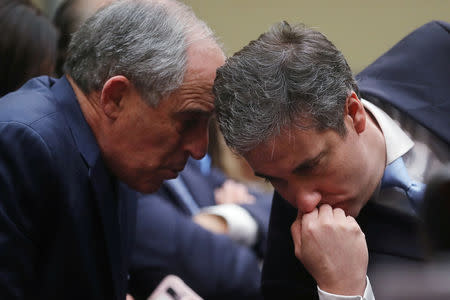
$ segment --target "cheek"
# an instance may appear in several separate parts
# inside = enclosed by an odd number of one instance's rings
[[[324,168],[324,174],[323,178],[326,178],[329,182],[329,184],[345,190],[353,189],[358,186],[358,182],[364,177],[365,170],[365,166],[361,163],[362,161],[353,150],[345,147],[343,147],[331,157],[329,157],[329,162]]]
[[[164,146],[164,148],[166,151],[166,153],[176,153],[182,151],[183,141],[183,137],[181,136],[177,133],[173,133],[172,136],[167,136]]]
[[[184,158],[183,140],[180,136],[176,135],[176,136],[167,137],[157,148],[154,157],[153,155],[153,160],[158,166],[165,167],[170,166],[175,164],[178,165]]]
[[[324,168],[324,172],[321,172],[315,176],[315,181],[317,190],[321,191],[324,195],[348,195],[353,193],[354,182],[357,178],[344,166],[328,166]]]
[[[272,186],[284,199],[289,200],[290,197],[289,192],[289,186],[286,184],[284,184],[279,181],[270,181],[270,183]]]
[[[168,127],[162,127],[158,128],[150,128],[141,136],[141,140],[137,140],[136,142],[141,144],[145,144],[147,155],[154,155],[158,156],[163,155],[168,152],[172,152],[180,143],[181,138],[178,132],[175,131],[174,128]]]

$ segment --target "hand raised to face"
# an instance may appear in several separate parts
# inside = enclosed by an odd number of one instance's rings
[[[354,218],[350,216],[346,216],[343,210],[339,208],[334,209],[329,205],[325,204],[304,215],[299,214],[296,220],[291,227],[291,232],[294,243],[296,257],[300,260],[316,281],[319,287],[324,291],[335,294],[346,295],[363,295],[366,285],[366,277],[368,261],[368,251],[364,233],[361,230]]]

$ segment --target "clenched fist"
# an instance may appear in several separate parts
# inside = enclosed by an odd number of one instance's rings
[[[325,204],[315,209],[311,212],[303,215],[299,214],[296,220],[291,227],[291,232],[294,243],[296,256],[315,279],[320,289],[330,293],[344,295],[363,295],[366,285],[366,277],[368,261],[368,252],[364,233],[361,230],[354,218],[350,216],[346,216],[343,210],[339,208],[334,209],[329,205]]]

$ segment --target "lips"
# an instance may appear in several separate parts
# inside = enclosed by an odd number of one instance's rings
[[[172,179],[178,177],[178,174],[179,172],[175,170],[169,170],[167,173],[166,179]]]
[[[168,178],[176,178],[181,171],[183,171],[184,167],[184,166],[182,167],[172,168],[168,170]]]
[[[183,165],[182,167],[174,168],[171,169],[172,172],[179,173],[182,171],[183,171],[184,167]]]

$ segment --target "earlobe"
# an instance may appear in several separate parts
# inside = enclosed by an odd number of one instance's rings
[[[346,103],[346,112],[345,110],[346,115],[350,117],[352,119],[353,125],[353,126],[358,134],[362,133],[365,129],[366,121],[366,115],[364,107],[362,103],[358,97],[357,96],[355,92],[352,92],[350,96],[348,96]]]
[[[102,91],[100,99],[101,106],[106,116],[111,119],[115,120],[118,116],[123,107],[123,99],[128,91],[130,84],[129,80],[123,76],[114,76],[107,80],[104,85]]]

